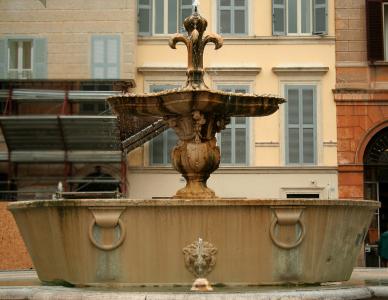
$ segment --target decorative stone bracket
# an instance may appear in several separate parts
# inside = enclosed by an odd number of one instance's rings
[[[101,250],[108,251],[114,250],[120,246],[123,242],[126,236],[126,229],[123,223],[120,219],[121,214],[125,209],[125,207],[119,207],[111,208],[103,207],[105,208],[95,207],[89,207],[89,209],[92,213],[94,217],[89,226],[89,238],[92,244],[97,248]],[[114,230],[118,224],[120,231],[120,236],[118,240],[112,244],[104,245],[99,244],[95,239],[93,234],[93,230],[94,226],[98,226],[102,228],[110,228]]]
[[[303,242],[304,238],[306,232],[304,223],[301,219],[301,216],[305,207],[272,207],[274,214],[274,219],[271,223],[270,230],[270,235],[271,239],[276,246],[283,249],[292,249],[297,247]],[[299,225],[300,229],[300,233],[298,237],[294,243],[288,243],[280,241],[279,240],[275,233],[275,229],[276,225],[280,226],[285,225],[295,225],[295,226]]]

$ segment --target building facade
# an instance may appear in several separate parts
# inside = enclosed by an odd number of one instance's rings
[[[367,237],[366,258],[366,266],[378,266],[379,262],[375,252],[380,233],[388,230],[387,200],[387,151],[388,92],[387,37],[387,25],[388,7],[386,1],[359,0],[361,1],[336,1],[336,87],[334,91],[334,96],[337,108],[338,158],[339,198],[380,200],[382,206],[373,221]]]
[[[336,109],[332,92],[335,86],[335,42],[334,1],[316,0],[268,0],[264,1],[242,0],[221,0],[217,1],[202,1],[198,11],[208,20],[207,33],[214,32],[221,34],[224,39],[224,46],[215,52],[211,45],[206,48],[204,56],[205,82],[210,88],[247,93],[276,94],[287,98],[288,102],[274,115],[262,118],[233,118],[227,129],[217,136],[222,156],[220,168],[209,178],[208,185],[215,190],[217,195],[225,197],[275,198],[312,197],[323,199],[337,198],[337,133],[335,121]],[[138,0],[139,19],[136,58],[136,92],[152,92],[184,86],[187,54],[184,44],[178,46],[176,51],[168,47],[169,36],[178,31],[183,33],[182,20],[192,11],[191,0],[171,1]],[[169,151],[177,141],[172,131],[166,131],[161,135],[129,154],[128,185],[129,196],[136,198],[168,197],[173,195],[177,189],[184,185],[184,181],[170,166]]]

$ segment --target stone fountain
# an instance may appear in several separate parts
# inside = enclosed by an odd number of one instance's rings
[[[215,134],[224,128],[233,116],[263,116],[275,113],[284,99],[278,97],[228,93],[208,89],[203,80],[203,54],[206,43],[212,42],[218,50],[222,45],[222,38],[216,34],[203,36],[207,25],[206,20],[196,11],[183,22],[188,35],[177,34],[171,38],[170,45],[173,49],[179,41],[184,43],[188,50],[187,82],[185,88],[144,95],[126,94],[108,99],[123,126],[130,116],[160,117],[178,134],[179,142],[172,152],[173,167],[187,180],[186,186],[170,199],[151,200],[137,199],[92,199],[12,202],[8,207],[14,216],[41,281],[60,284],[67,283],[80,286],[165,285],[190,285],[196,279],[193,290],[211,290],[206,277],[211,283],[227,285],[298,284],[348,280],[351,274],[374,212],[380,205],[373,201],[325,200],[295,199],[290,200],[262,199],[219,199],[212,190],[207,187],[206,182],[212,172],[218,168],[220,161],[220,152],[216,142]]]

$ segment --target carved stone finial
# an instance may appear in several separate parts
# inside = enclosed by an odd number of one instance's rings
[[[216,263],[216,258],[217,248],[213,246],[210,242],[204,241],[199,237],[198,241],[194,242],[183,249],[184,256],[186,268],[197,278],[203,278],[212,271]]]
[[[169,42],[170,48],[176,49],[176,45],[179,41],[186,45],[188,52],[188,60],[187,77],[186,88],[197,89],[208,89],[203,80],[204,71],[203,68],[203,55],[204,49],[207,43],[212,42],[215,44],[215,49],[221,48],[223,44],[223,38],[216,34],[206,35],[204,38],[203,35],[207,27],[207,20],[199,14],[196,9],[193,14],[184,20],[184,26],[188,34],[188,36],[178,33],[172,36]]]

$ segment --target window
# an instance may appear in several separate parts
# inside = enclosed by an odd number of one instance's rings
[[[91,102],[84,102],[80,103],[79,109],[79,113],[82,115],[110,115],[111,111],[109,106],[106,101],[94,102],[95,101]]]
[[[247,0],[217,0],[218,8],[217,7],[218,17],[218,32],[222,34],[232,34],[236,35],[241,34],[247,34],[248,30],[247,13]]]
[[[286,139],[286,164],[316,164],[316,90],[315,86],[296,86],[290,85],[285,87],[285,93],[287,101],[285,105],[286,117],[285,115],[286,131],[285,135]]]
[[[366,0],[366,4],[367,42],[367,53],[369,61],[381,61],[388,60],[388,1],[384,0]]]
[[[44,38],[11,38],[7,39],[0,39],[0,79],[42,79],[47,78],[47,40]]]
[[[248,118],[242,117],[232,117],[230,124],[226,126],[226,128],[217,134],[217,143],[220,148],[221,152],[221,164],[235,164],[244,165],[248,164],[249,142],[248,122]],[[220,85],[216,88],[228,92],[246,93],[250,90],[248,86]]]
[[[323,34],[327,34],[327,0],[273,0],[273,35],[300,35]]]
[[[120,78],[120,71],[119,67],[120,63],[120,36],[92,36],[92,60],[92,77],[95,79],[116,79]]]
[[[171,152],[177,143],[178,139],[175,133],[172,129],[168,129],[156,137],[151,140],[150,145],[150,165],[165,165],[171,163]],[[150,92],[158,92],[171,89],[177,88],[181,87],[178,85],[150,85]]]
[[[138,30],[140,35],[147,35],[170,34],[184,31],[183,24],[184,19],[192,13],[192,0],[138,0]]]

